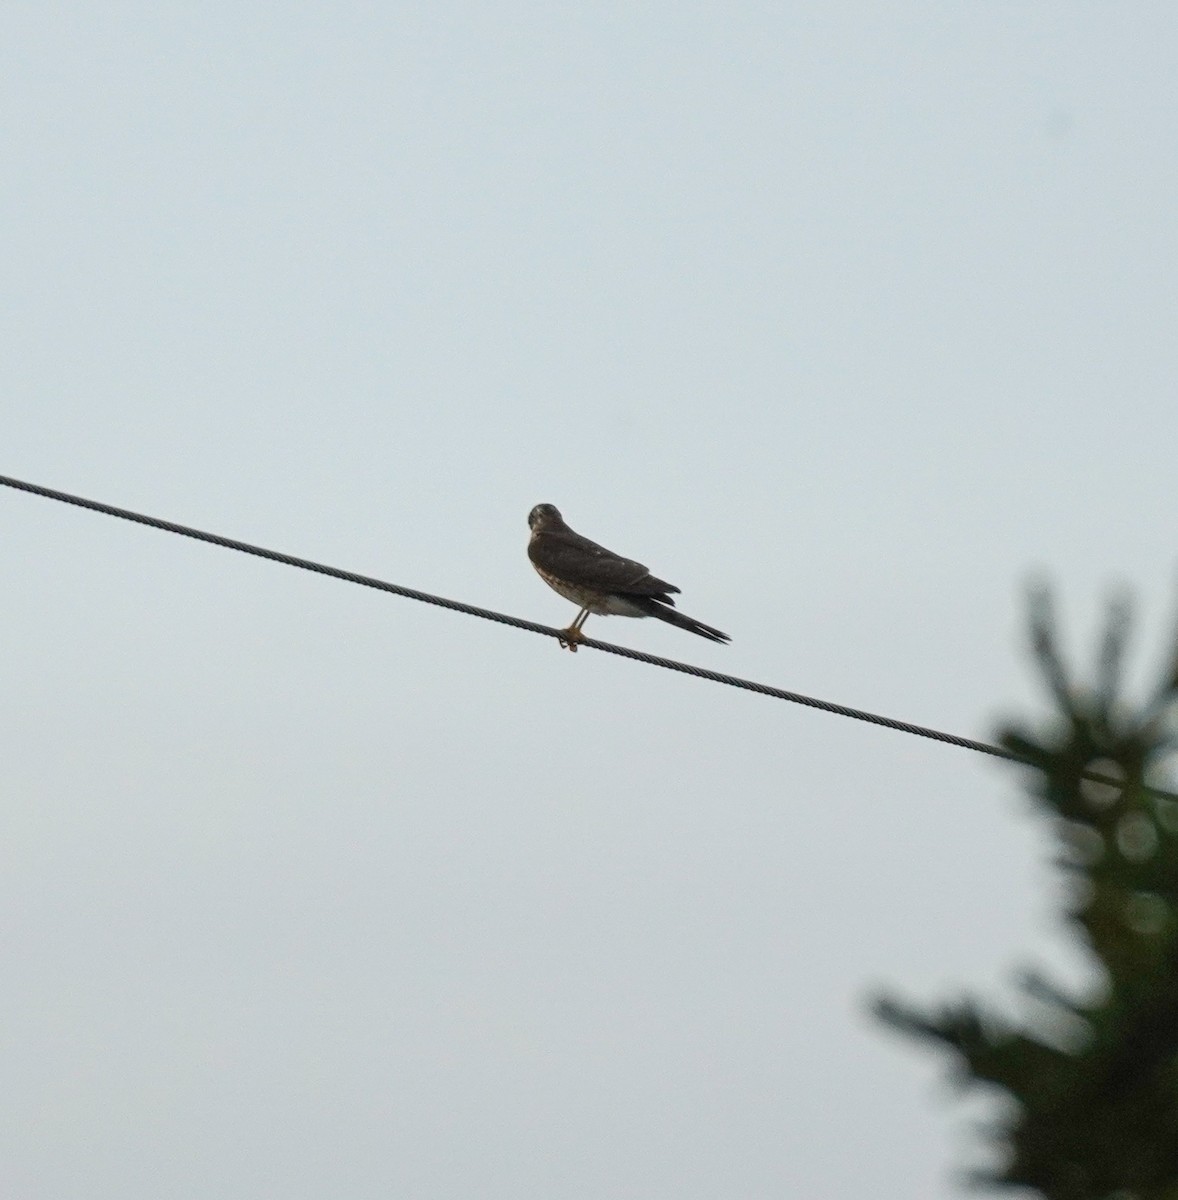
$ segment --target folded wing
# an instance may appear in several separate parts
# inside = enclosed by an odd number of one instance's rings
[[[680,589],[652,576],[645,565],[622,557],[568,529],[544,531],[533,537],[528,546],[528,553],[532,562],[543,571],[575,585],[611,594],[659,597],[664,603],[674,605],[669,593],[678,593]]]

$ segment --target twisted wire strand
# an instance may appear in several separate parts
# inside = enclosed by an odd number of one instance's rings
[[[202,530],[6,476],[0,475],[0,485],[257,557],[560,640],[565,636],[565,631],[492,610],[443,597]],[[642,663],[826,712],[1025,765],[1037,765],[999,746],[869,712],[610,643],[585,638],[577,644]],[[1120,781],[1095,771],[1083,776],[1096,782],[1118,785]],[[1150,794],[1178,800],[1178,795],[1148,787]]]

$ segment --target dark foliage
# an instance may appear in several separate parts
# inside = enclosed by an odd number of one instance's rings
[[[1051,693],[1055,713],[1042,732],[1013,726],[1003,733],[1002,744],[1033,767],[1029,791],[1052,822],[1059,845],[1058,866],[1072,881],[1067,917],[1100,967],[1104,983],[1085,995],[1069,996],[1037,975],[1023,981],[1033,1003],[1017,1026],[968,999],[927,1013],[890,998],[876,1002],[876,1012],[892,1026],[952,1050],[964,1086],[991,1085],[1007,1095],[1004,1116],[993,1132],[1001,1165],[974,1178],[981,1184],[1032,1187],[1051,1200],[1178,1200],[1178,802],[1157,793],[1163,757],[1174,747],[1178,660],[1168,663],[1153,694],[1135,709],[1122,698],[1122,670],[1128,619],[1124,604],[1112,606],[1092,687],[1073,683],[1060,655],[1049,598],[1041,592],[1032,605],[1034,651]],[[1094,772],[1116,783],[1097,783],[1084,776]]]

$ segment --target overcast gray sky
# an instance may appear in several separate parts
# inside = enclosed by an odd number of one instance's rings
[[[733,635],[727,648],[652,621],[590,618],[589,635],[979,738],[1007,714],[1043,711],[1022,646],[1022,588],[1036,569],[1053,579],[1084,657],[1110,585],[1127,583],[1140,599],[1143,659],[1159,644],[1174,601],[1178,351],[1178,14],[1171,3],[494,4],[10,3],[0,13],[3,472],[554,625],[575,614],[528,566],[526,513],[538,501],[558,503],[573,526],[680,585],[684,611]],[[966,989],[1009,995],[1017,968],[1039,960],[1077,978],[1081,963],[1056,924],[1049,841],[1018,792],[1018,774],[982,757],[597,654],[7,491],[0,495],[4,649],[0,1159],[4,1195],[25,1200],[497,1198],[547,1200],[946,1197],[971,1153],[968,1121],[935,1062],[872,1024],[864,1001],[882,983],[928,1000]]]

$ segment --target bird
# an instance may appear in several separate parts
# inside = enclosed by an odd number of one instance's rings
[[[577,604],[581,610],[568,628],[560,631],[559,645],[574,652],[584,637],[582,627],[590,614],[654,617],[718,643],[730,642],[729,635],[676,611],[671,593],[679,593],[681,589],[651,575],[645,564],[622,557],[577,533],[566,524],[559,510],[553,504],[543,503],[532,508],[527,521],[531,530],[527,555],[541,578],[561,596]]]

